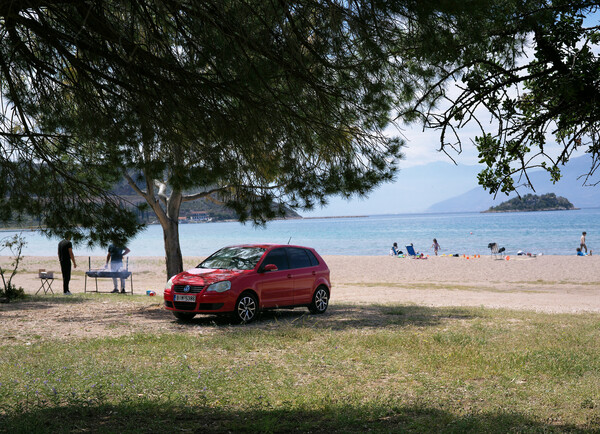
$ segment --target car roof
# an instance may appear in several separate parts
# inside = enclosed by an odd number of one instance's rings
[[[303,246],[295,245],[284,244],[268,243],[259,243],[255,244],[247,244],[231,245],[223,247],[223,248],[234,247],[255,247],[269,249],[280,247],[293,247],[298,248],[311,249],[312,251],[312,248]]]

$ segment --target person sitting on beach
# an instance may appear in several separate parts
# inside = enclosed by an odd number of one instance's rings
[[[581,248],[577,248],[576,251],[577,252],[576,255],[579,256],[588,256],[588,254],[583,252]]]
[[[398,256],[402,254],[404,253],[398,249],[398,245],[397,242],[394,242],[389,254],[391,256]]]

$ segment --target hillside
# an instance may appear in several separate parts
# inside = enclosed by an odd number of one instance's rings
[[[201,199],[193,201],[181,203],[180,216],[180,223],[190,223],[231,220],[237,220],[238,216],[234,211],[222,205],[217,204],[207,199]],[[145,205],[145,200],[141,197],[134,193],[132,189],[127,182],[123,179],[112,188],[111,192],[120,197],[125,205],[132,208],[141,205]],[[20,221],[13,220],[0,225],[0,228],[13,227],[29,227],[39,225],[40,221],[39,217],[35,216],[25,216]],[[157,223],[156,217],[150,208],[146,206],[142,210],[138,210],[138,220],[143,223]],[[285,218],[301,218],[300,215],[290,208],[286,208]],[[146,188],[145,183],[138,179],[137,184],[142,189]]]
[[[574,205],[567,199],[563,197],[558,197],[553,193],[549,193],[541,196],[530,194],[528,194],[520,198],[515,198],[504,202],[497,206],[490,207],[487,211],[481,211],[485,213],[494,212],[537,211],[570,210],[575,209]]]
[[[220,205],[206,198],[182,203],[180,211],[180,223],[233,220],[237,220],[238,216],[234,211],[223,205]],[[131,189],[127,183],[124,181],[116,186],[113,191],[133,206],[146,204],[140,196],[133,194]],[[138,212],[140,220],[146,223],[155,223],[156,218],[150,209]],[[285,218],[301,218],[300,215],[290,208],[286,208]]]

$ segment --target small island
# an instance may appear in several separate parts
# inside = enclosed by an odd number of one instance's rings
[[[482,213],[511,212],[544,211],[569,210],[577,209],[569,200],[563,197],[558,197],[553,193],[549,193],[540,196],[532,194],[528,194],[520,198],[519,197],[511,199],[502,203],[497,206],[491,207]]]

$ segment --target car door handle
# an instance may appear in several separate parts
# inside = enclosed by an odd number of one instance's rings
[[[313,276],[316,275],[316,271],[312,271],[312,274]]]
[[[292,279],[290,278],[292,278],[292,274],[288,274],[287,277],[288,278]]]

